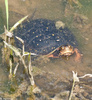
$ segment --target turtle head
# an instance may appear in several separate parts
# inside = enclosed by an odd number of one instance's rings
[[[59,56],[69,56],[73,54],[74,52],[73,47],[70,45],[64,45],[66,46],[62,46],[59,48],[60,54],[59,52]]]

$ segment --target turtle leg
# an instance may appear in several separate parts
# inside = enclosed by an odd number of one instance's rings
[[[52,58],[59,58],[59,56],[54,56],[53,54],[49,54],[48,56],[47,54],[47,57]]]
[[[76,54],[75,61],[80,61],[81,57],[81,54],[80,54],[78,49],[76,48],[75,47],[74,51]]]

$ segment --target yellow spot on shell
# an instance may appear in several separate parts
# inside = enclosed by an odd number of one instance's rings
[[[38,43],[37,46],[39,45]]]
[[[51,35],[54,36],[54,34]]]
[[[38,37],[37,35],[36,37]]]
[[[34,35],[34,32],[33,33]]]
[[[45,28],[48,29],[48,27]]]

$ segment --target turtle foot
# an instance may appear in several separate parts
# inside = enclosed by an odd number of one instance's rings
[[[74,51],[76,54],[75,61],[79,61],[77,62],[81,61],[81,58],[82,54],[80,54],[78,49],[76,48],[75,47]]]
[[[48,55],[47,56],[47,57],[52,58],[59,58],[59,56],[55,56],[52,54]]]

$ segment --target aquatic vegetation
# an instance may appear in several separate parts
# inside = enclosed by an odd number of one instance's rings
[[[5,31],[2,35],[2,37],[4,41],[3,40],[4,44],[3,52],[4,64],[8,58],[8,65],[10,66],[9,73],[9,77],[12,82],[13,79],[16,75],[18,68],[18,67],[20,64],[21,61],[24,66],[26,74],[27,74],[30,81],[31,86],[33,87],[32,91],[32,93],[35,88],[34,86],[35,84],[32,72],[33,70],[32,71],[31,60],[31,53],[27,52],[25,52],[24,47],[24,42],[21,38],[17,37],[16,37],[23,45],[22,50],[20,50],[14,46],[13,45],[13,41],[14,43],[13,35],[12,31],[23,21],[29,16],[27,16],[25,17],[20,20],[9,30],[9,26],[8,21],[9,17],[8,8],[8,0],[5,0],[6,12],[7,27],[7,28],[4,26]],[[10,95],[6,93],[5,92],[6,96],[14,97],[14,98],[18,96],[15,92],[13,95]],[[18,60],[18,61],[16,65],[14,65],[14,61],[13,61],[15,57],[16,56]],[[27,59],[25,59],[25,58],[26,55],[26,58],[29,58]],[[27,60],[28,64],[26,62]],[[15,67],[15,68],[12,67],[16,66]],[[15,97],[13,96],[16,95]],[[12,38],[13,40],[12,42]],[[17,91],[18,93],[18,90]]]
[[[16,65],[15,65],[14,72],[13,70],[12,66],[13,68],[14,66],[13,67],[14,62],[12,62],[12,60],[9,55],[9,60],[10,70],[9,68],[10,72],[9,77],[11,80],[12,82],[12,79],[16,76],[18,68],[18,67],[20,64],[21,61],[24,66],[26,74],[27,74],[30,81],[30,82],[32,89],[31,93],[32,92],[31,94],[33,94],[33,90],[36,88],[34,80],[32,71],[33,71],[31,64],[31,53],[27,52],[26,53],[24,49],[23,50],[19,51],[19,49],[10,44],[5,41],[3,41],[6,46],[6,48],[9,48],[7,49],[15,53],[15,55],[13,53],[13,59],[15,56],[16,55],[18,57],[18,61]],[[5,93],[4,93],[7,98],[7,96],[11,98],[16,98],[16,97],[21,95],[21,91],[22,93],[24,91],[22,88],[22,91],[19,89],[14,93],[13,94]],[[24,58],[26,57],[24,56],[29,56],[25,58],[28,58],[28,60]],[[23,41],[24,40],[20,39],[22,42],[23,43]],[[28,64],[26,64],[26,61],[28,61]],[[24,46],[23,44],[23,48],[24,48]],[[7,54],[7,51],[6,52]]]
[[[14,27],[13,25],[9,31],[11,32],[20,24],[28,17],[28,15],[24,17],[14,24]]]
[[[12,40],[13,36],[12,32],[21,22],[25,20],[28,16],[25,17],[20,20],[8,31],[9,23],[8,24],[9,16],[8,4],[8,0],[5,0],[6,14],[7,26],[7,30],[5,26],[4,25],[5,31],[2,36],[4,40],[4,48],[5,54],[5,58],[7,58],[6,53],[9,52],[8,54],[10,55],[9,58],[10,71],[10,75],[8,76],[12,76],[12,68],[13,62],[11,60],[10,56],[14,57],[13,56],[13,52],[15,52],[17,56],[19,56],[21,58],[22,62],[23,63],[27,73],[28,73],[27,66],[26,66],[21,54],[20,53],[17,48],[11,45],[12,43],[11,38]],[[7,49],[6,46],[7,46],[12,50]],[[23,53],[24,55],[24,52]],[[14,72],[15,72],[15,71],[14,70]],[[30,71],[29,70],[29,72],[30,72]]]

